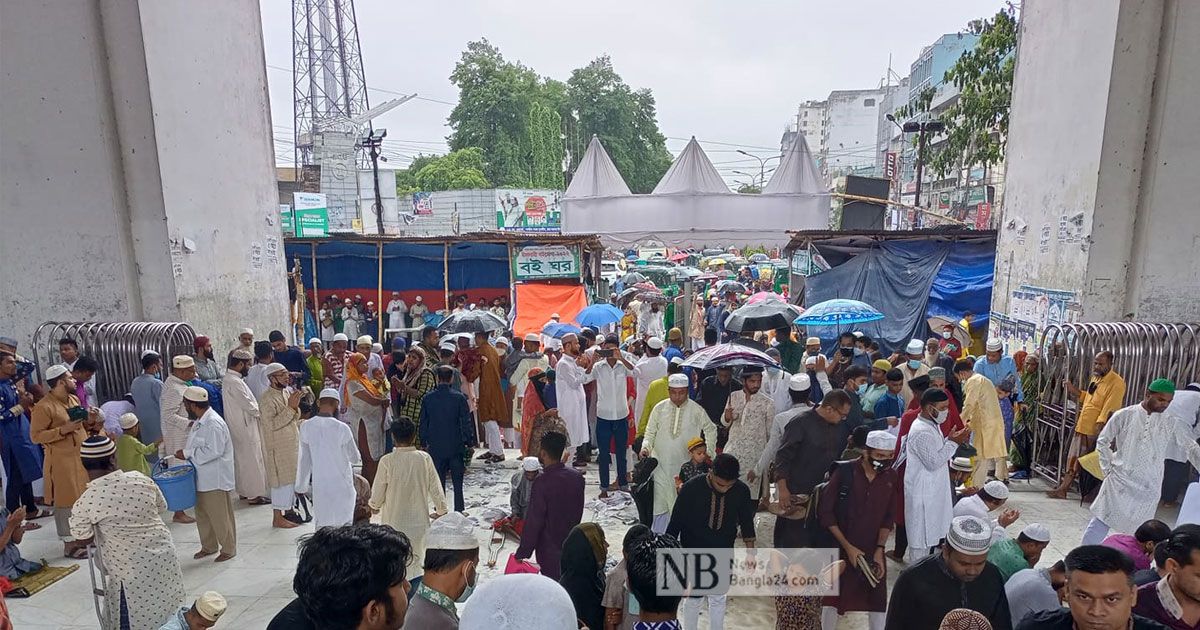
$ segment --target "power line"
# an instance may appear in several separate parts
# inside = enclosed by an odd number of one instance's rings
[[[447,105],[452,107],[457,106],[457,103],[447,101],[418,95],[413,97],[415,100],[419,100]],[[367,90],[398,96],[408,96],[411,94],[402,92],[375,87],[367,86]],[[266,67],[273,70],[292,73],[292,69],[284,67],[267,64]]]

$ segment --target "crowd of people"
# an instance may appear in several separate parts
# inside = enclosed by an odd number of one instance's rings
[[[739,298],[730,295],[696,307],[689,331],[665,324],[654,303],[629,305],[637,321],[555,335],[501,331],[446,335],[429,325],[388,340],[389,353],[365,331],[375,305],[331,299],[321,311],[321,335],[296,348],[277,330],[261,342],[246,328],[220,366],[208,337],[197,337],[191,355],[141,354],[142,371],[119,400],[102,401],[93,384],[98,365],[69,337],[59,342],[60,360],[35,378],[13,339],[0,338],[0,449],[7,480],[0,569],[10,580],[40,568],[18,552],[22,534],[52,516],[66,557],[81,558],[98,546],[107,570],[105,628],[211,627],[225,607],[217,592],[187,603],[174,541],[160,516],[169,506],[150,475],[152,467],[194,466],[196,507],[170,514],[175,523],[196,523],[200,545],[193,558],[225,562],[238,555],[235,503],[271,506],[271,526],[287,530],[311,521],[317,530],[303,541],[294,586],[298,598],[274,619],[271,628],[482,628],[503,613],[537,628],[695,628],[705,605],[710,628],[725,627],[726,595],[669,597],[655,589],[655,554],[663,548],[756,548],[756,513],[773,514],[773,548],[836,548],[841,559],[824,572],[838,587],[835,597],[776,596],[777,629],[835,628],[843,615],[864,614],[870,628],[1119,628],[1196,628],[1200,609],[1192,552],[1200,550],[1200,525],[1170,527],[1152,518],[1160,502],[1176,502],[1190,465],[1199,466],[1200,386],[1155,379],[1137,405],[1123,407],[1125,386],[1110,351],[1097,354],[1087,386],[1064,382],[1079,415],[1063,484],[1048,494],[1062,498],[1093,457],[1104,474],[1080,546],[1049,568],[1037,568],[1053,532],[1036,522],[1009,533],[1021,513],[1008,506],[1010,480],[1030,473],[1029,432],[1038,412],[1037,355],[1008,356],[995,338],[974,358],[951,334],[909,342],[888,357],[867,334],[846,331],[830,347],[789,327],[743,334],[724,327]],[[510,490],[510,513],[492,526],[519,541],[504,575],[476,587],[480,544],[463,495],[467,466],[497,467],[519,452]],[[609,568],[605,528],[583,520],[586,501],[629,493],[640,519],[622,538],[618,565]],[[777,363],[698,369],[684,364],[694,351],[723,341],[761,349]],[[410,329],[428,313],[393,296],[388,328]],[[906,566],[888,594],[889,563]],[[531,610],[514,606],[513,597],[546,604]],[[594,460],[598,479],[586,479]]]

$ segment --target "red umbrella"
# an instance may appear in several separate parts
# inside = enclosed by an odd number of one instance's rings
[[[662,292],[654,283],[647,281],[645,282],[640,282],[633,285],[632,287],[640,290],[645,291]]]
[[[669,260],[677,262],[688,259],[689,258],[689,254],[681,252],[677,252],[669,257]]]

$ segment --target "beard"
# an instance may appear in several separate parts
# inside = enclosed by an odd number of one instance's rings
[[[247,377],[249,372],[249,367],[247,366],[243,366],[238,372],[240,373],[243,378]]]

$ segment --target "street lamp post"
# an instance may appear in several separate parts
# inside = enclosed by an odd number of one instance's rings
[[[376,215],[378,234],[382,236],[384,232],[384,221],[382,217],[382,200],[379,179],[379,170],[378,163],[381,158],[386,162],[386,157],[381,156],[381,148],[383,139],[387,134],[387,130],[380,128],[372,131],[360,140],[360,145],[368,151],[371,158],[375,200],[373,208]]]
[[[736,152],[755,159],[760,162],[760,174],[759,179],[761,183],[760,186],[765,186],[765,163],[773,159],[780,159],[780,156],[772,156],[764,159],[740,149]]]
[[[903,124],[902,131],[906,133],[918,133],[918,148],[916,166],[915,206],[920,207],[924,160],[924,152],[926,144],[926,132],[937,133],[944,131],[946,125],[939,121],[910,121]],[[894,117],[890,114],[886,117],[894,123]]]

